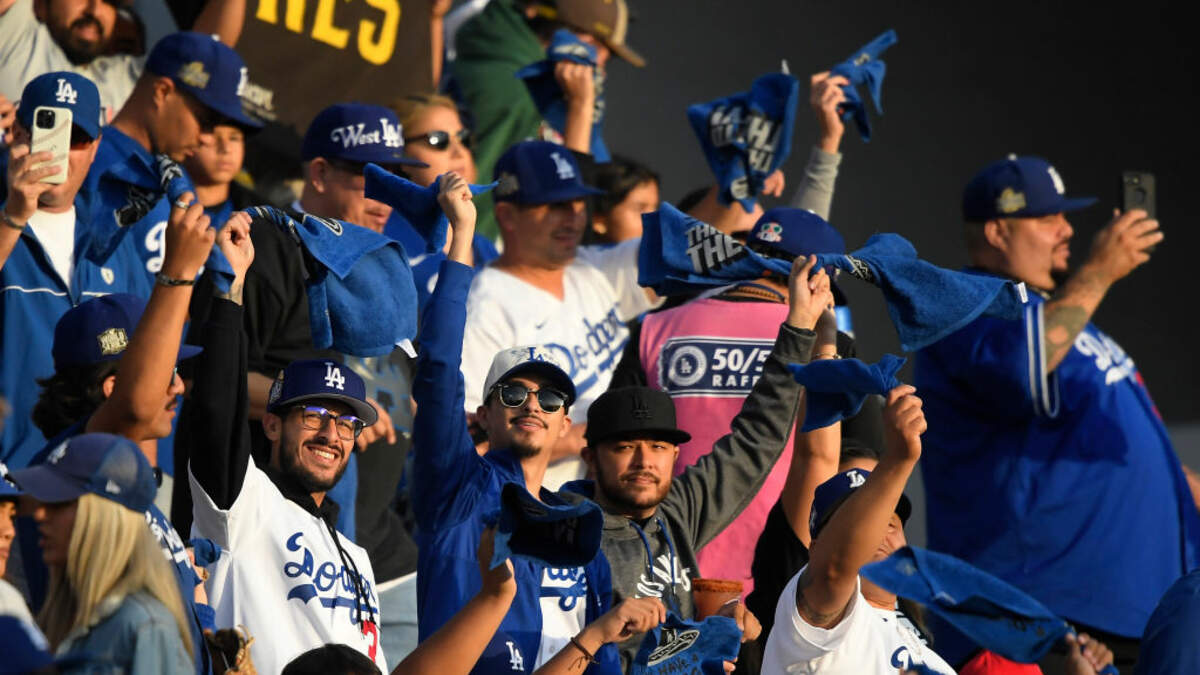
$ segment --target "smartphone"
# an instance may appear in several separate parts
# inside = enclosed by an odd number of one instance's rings
[[[1121,174],[1119,190],[1119,202],[1120,208],[1123,213],[1133,209],[1141,209],[1147,212],[1149,218],[1156,218],[1156,204],[1155,175],[1149,172],[1135,171],[1125,171]]]
[[[31,153],[47,151],[53,154],[53,159],[48,163],[39,164],[38,167],[55,166],[59,167],[58,172],[41,180],[46,183],[62,184],[66,179],[73,121],[73,115],[71,109],[48,106],[38,106],[34,112],[34,122],[31,134]]]

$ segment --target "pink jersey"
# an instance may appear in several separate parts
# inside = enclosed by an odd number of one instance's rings
[[[789,308],[786,304],[760,301],[733,301],[711,298],[695,300],[679,307],[645,316],[639,344],[640,358],[649,386],[669,393],[675,404],[679,427],[691,434],[692,440],[680,446],[676,475],[710,451],[714,443],[729,431],[730,425],[760,374]],[[697,553],[702,577],[743,580],[746,594],[752,589],[751,566],[757,540],[765,525],[768,513],[780,496],[791,459],[794,429],[781,457],[750,504],[726,529]]]

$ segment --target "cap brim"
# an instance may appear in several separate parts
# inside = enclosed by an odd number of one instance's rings
[[[343,403],[352,409],[356,415],[369,427],[378,421],[378,414],[374,407],[367,402],[346,395],[323,393],[298,396],[290,399],[278,402],[270,406],[269,411],[273,413],[280,410],[302,402],[318,400],[335,401]]]
[[[645,67],[646,63],[644,58],[625,44],[618,44],[606,43],[611,52],[636,67]]]
[[[572,201],[592,196],[605,194],[605,191],[585,185],[569,186],[541,195],[535,199],[507,199],[497,196],[496,201],[514,201],[521,204],[531,205],[550,204]]]
[[[14,471],[9,474],[13,481],[17,483],[25,494],[45,503],[59,503],[73,500],[88,492],[84,486],[73,480],[64,476],[49,465],[43,464]]]
[[[679,445],[690,441],[692,437],[688,432],[675,428],[663,427],[665,428],[642,428],[616,431],[593,436],[588,434],[586,441],[593,443],[622,439],[646,439],[666,441],[675,445]]]
[[[1089,207],[1097,202],[1099,198],[1093,197],[1079,197],[1064,199],[1061,205],[1060,212],[1069,212],[1078,210]]]
[[[558,367],[550,363],[538,361],[527,361],[511,368],[498,378],[493,384],[504,381],[521,373],[532,373],[540,375],[557,386],[567,398],[567,406],[572,405],[576,401],[577,393],[573,382],[567,374]]]

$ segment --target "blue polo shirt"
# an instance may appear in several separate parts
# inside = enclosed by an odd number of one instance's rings
[[[921,463],[928,503],[929,548],[959,557],[1021,588],[1067,619],[1127,637],[1139,638],[1162,592],[1200,560],[1200,522],[1178,458],[1134,362],[1114,340],[1089,323],[1055,371],[1047,373],[1042,352],[1044,300],[1034,294],[1021,321],[981,318],[916,355],[915,383],[928,420]]]
[[[43,247],[31,229],[26,228],[0,272],[0,360],[0,394],[7,398],[14,411],[4,425],[0,459],[11,468],[22,468],[47,441],[29,418],[40,391],[35,379],[48,377],[55,372],[51,352],[55,325],[64,312],[90,298],[115,293],[127,293],[148,298],[153,284],[131,240],[123,241],[102,264],[93,263],[77,253],[69,289],[52,265]],[[88,204],[83,196],[76,197],[75,251],[82,251],[87,244],[90,228]]]

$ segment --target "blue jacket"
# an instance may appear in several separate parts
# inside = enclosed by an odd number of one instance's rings
[[[132,240],[124,241],[103,264],[96,265],[78,253],[86,248],[90,227],[91,206],[84,196],[76,196],[75,249],[77,253],[70,288],[63,283],[34,233],[28,228],[22,233],[10,256],[0,269],[0,350],[0,394],[6,398],[14,411],[4,426],[0,459],[12,469],[28,466],[31,457],[47,442],[30,417],[39,392],[35,379],[51,376],[54,372],[51,350],[55,325],[65,312],[90,298],[115,293],[127,293],[148,298],[153,283],[136,251]]]
[[[164,605],[148,594],[141,592],[118,599],[114,597],[106,598],[100,605],[100,613],[109,608],[112,612],[82,634],[69,636],[58,649],[57,656],[87,655],[85,663],[60,668],[60,672],[84,675],[119,672],[131,675],[143,675],[191,672],[191,660],[180,637],[175,620]],[[199,650],[207,649],[201,644],[192,647]]]
[[[480,458],[468,433],[464,410],[464,385],[460,369],[467,294],[475,271],[469,267],[447,260],[442,263],[436,288],[423,316],[419,355],[413,391],[418,406],[414,424],[412,503],[416,520],[419,551],[417,583],[420,639],[427,639],[467,603],[481,588],[477,559],[478,542],[485,527],[485,519],[498,512],[501,487],[508,482],[524,483],[524,475],[518,460],[506,449],[495,449]],[[539,650],[542,628],[541,596],[543,579],[562,573],[520,558],[513,561],[518,593],[499,630],[511,637],[520,650],[521,659],[514,658],[514,670],[532,671]],[[589,624],[609,609],[612,603],[611,571],[602,553],[585,567],[586,596],[573,594],[567,589],[557,597],[564,609],[581,599],[586,601],[586,620]],[[621,673],[618,655],[613,645],[606,645],[595,654],[599,662],[588,669],[590,673]],[[552,504],[579,500],[578,496],[542,490],[539,498]]]

